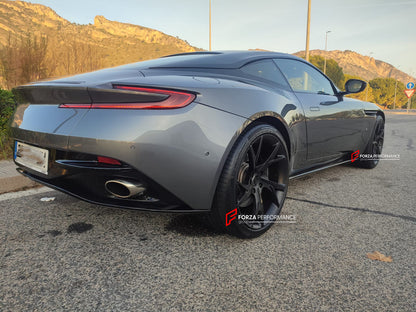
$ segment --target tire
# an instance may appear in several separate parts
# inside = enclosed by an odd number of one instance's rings
[[[287,193],[289,173],[289,157],[285,141],[279,131],[270,125],[259,124],[242,134],[233,147],[227,159],[218,183],[212,209],[208,217],[211,224],[218,230],[225,231],[232,235],[242,238],[254,238],[260,236],[272,226],[273,222],[269,221],[240,220],[238,216],[249,215],[255,215],[257,220],[261,215],[266,217],[280,214]]]
[[[383,118],[379,115],[377,115],[372,135],[365,149],[363,154],[373,154],[379,155],[382,151],[384,140],[384,125],[385,123]],[[358,166],[362,168],[369,169],[373,169],[378,165],[379,161],[378,157],[370,159],[359,159],[356,164]]]

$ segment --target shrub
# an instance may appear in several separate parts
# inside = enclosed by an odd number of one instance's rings
[[[12,146],[12,142],[10,138],[10,132],[9,121],[16,107],[16,103],[13,95],[11,91],[4,90],[0,89],[0,159],[6,159],[11,157],[13,150]]]

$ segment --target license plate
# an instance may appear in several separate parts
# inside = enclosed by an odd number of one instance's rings
[[[40,172],[44,174],[48,174],[48,168],[49,150],[40,148],[27,144],[19,142],[16,142],[15,147],[15,159],[16,163],[20,164],[29,168],[36,171]]]

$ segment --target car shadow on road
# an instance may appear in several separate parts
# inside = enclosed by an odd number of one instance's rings
[[[188,236],[199,236],[197,237],[206,236],[210,236],[225,235],[225,233],[220,232],[214,229],[208,225],[204,215],[197,215],[185,214],[181,215],[173,216],[171,220],[165,225],[165,230]]]

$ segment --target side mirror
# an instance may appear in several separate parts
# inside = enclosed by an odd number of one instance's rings
[[[341,92],[342,95],[354,93],[358,93],[362,91],[366,88],[367,84],[366,82],[361,80],[355,79],[349,79],[345,84],[345,92]]]

